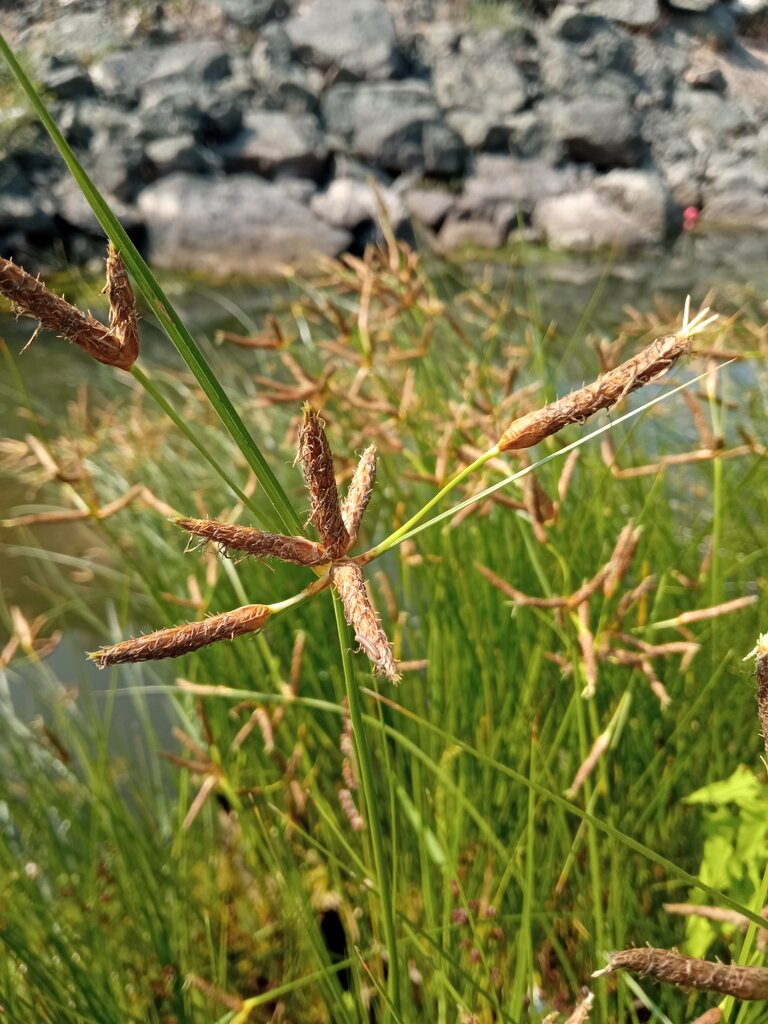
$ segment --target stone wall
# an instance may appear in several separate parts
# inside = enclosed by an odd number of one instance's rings
[[[768,0],[719,3],[707,0],[603,0],[477,3],[428,0],[210,0],[139,7],[113,2],[0,1],[9,37],[27,61],[65,135],[134,238],[158,266],[226,274],[260,274],[307,261],[312,254],[357,250],[375,233],[380,201],[399,231],[415,230],[446,252],[467,244],[496,248],[519,232],[557,247],[585,250],[607,246],[623,251],[659,243],[685,226],[768,230]],[[103,250],[97,222],[28,109],[6,89],[0,117],[0,251],[30,264],[66,258],[83,262]]]

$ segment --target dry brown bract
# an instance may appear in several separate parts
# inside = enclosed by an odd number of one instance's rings
[[[63,298],[54,294],[40,281],[9,260],[0,256],[0,293],[11,301],[19,314],[38,320],[39,324],[28,345],[34,341],[41,328],[46,328],[77,345],[99,362],[128,370],[139,355],[138,320],[133,293],[124,264],[120,255],[110,242],[107,258],[105,291],[109,302],[109,329],[89,314],[82,312]]]
[[[327,580],[339,593],[347,621],[354,630],[357,642],[369,658],[375,671],[396,684],[399,678],[391,647],[368,595],[360,565],[345,556],[356,540],[360,522],[373,490],[376,469],[375,446],[371,445],[362,454],[343,503],[339,501],[335,480],[333,457],[320,417],[305,404],[297,459],[301,461],[310,494],[310,519],[320,535],[321,542],[211,520],[177,519],[176,524],[191,534],[216,543],[225,551],[238,551],[261,558],[271,557],[306,566],[329,565]],[[229,612],[105,647],[90,656],[100,668],[119,663],[175,657],[225,639],[260,630],[268,620],[272,610],[267,605],[248,605]]]
[[[649,976],[682,989],[694,989],[716,992],[743,1000],[768,1000],[768,969],[724,964],[685,956],[669,950],[644,947],[610,953],[607,967],[593,973],[592,978],[611,974],[619,970],[626,970],[645,976]]]

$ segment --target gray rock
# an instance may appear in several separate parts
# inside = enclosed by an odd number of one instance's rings
[[[145,154],[155,176],[162,177],[178,171],[193,173],[212,173],[221,168],[221,160],[206,147],[199,144],[191,134],[158,139],[148,143],[145,148]]]
[[[67,224],[87,234],[103,236],[103,231],[90,206],[77,185],[70,175],[66,174],[52,187],[51,196],[56,214]],[[103,193],[112,211],[128,231],[134,230],[141,222],[135,208],[109,193]]]
[[[27,176],[12,159],[6,158],[0,161],[0,232],[17,231],[43,234],[54,230],[53,214],[54,206],[48,191],[39,194],[34,191]]]
[[[693,12],[706,12],[715,6],[718,0],[667,0],[669,6],[681,10]]]
[[[462,215],[490,220],[496,219],[500,210],[503,216],[516,221],[519,214],[525,217],[530,216],[536,204],[545,198],[573,190],[580,180],[575,166],[556,169],[539,160],[521,160],[510,157],[491,155],[483,155],[477,158],[473,174],[466,180],[463,192],[457,203],[457,208]]]
[[[634,75],[634,40],[625,30],[604,18],[573,15],[584,20],[589,29],[575,39],[563,38],[545,33],[540,34],[539,45],[540,76],[548,95],[561,92],[565,98],[586,93],[618,98],[633,95],[636,90]]]
[[[727,82],[720,68],[711,65],[699,64],[693,66],[686,71],[683,77],[686,83],[695,89],[707,89],[723,95],[727,92]]]
[[[393,20],[383,0],[308,0],[299,10],[298,14],[284,22],[285,30],[301,59],[324,70],[332,69],[351,78],[387,78],[393,73],[396,63],[396,35]]]
[[[38,79],[43,88],[57,98],[64,100],[73,100],[95,96],[95,87],[87,71],[81,62],[73,58],[60,58],[54,54],[38,72]]]
[[[496,249],[503,245],[508,236],[510,225],[506,223],[495,224],[478,218],[463,218],[449,217],[440,230],[437,237],[437,246],[441,252],[450,253],[468,246],[477,247],[484,249]]]
[[[674,24],[695,38],[697,43],[708,43],[719,49],[727,49],[735,42],[737,26],[736,18],[732,10],[723,3],[710,4],[706,12],[699,12],[691,9],[672,12],[674,19]]]
[[[279,14],[283,14],[288,5],[282,0],[217,0],[217,7],[226,20],[246,29],[257,29],[263,26],[265,22]]]
[[[605,17],[628,26],[637,27],[644,27],[654,24],[658,19],[660,14],[658,0],[589,0],[583,8],[585,13]]]
[[[377,222],[380,217],[377,195],[381,200],[392,226],[396,229],[407,219],[407,210],[401,197],[395,190],[378,185],[375,192],[371,184],[351,178],[336,178],[325,191],[314,196],[310,204],[313,212],[325,222],[336,227],[353,231],[366,222]]]
[[[108,136],[116,141],[134,138],[139,130],[137,118],[131,113],[114,104],[97,99],[85,98],[61,106],[57,113],[57,123],[69,143],[77,148],[87,148],[95,136]]]
[[[555,138],[562,142],[570,156],[575,159],[588,161],[599,167],[619,165],[632,166],[638,163],[643,153],[639,119],[627,101],[620,99],[581,96],[569,101],[557,101],[550,106],[550,120],[552,132]]]
[[[606,18],[602,13],[590,12],[575,5],[565,3],[557,6],[546,24],[546,30],[548,34],[573,43],[584,42],[596,33],[605,29],[607,23]]]
[[[115,18],[114,11],[104,4],[96,4],[92,10],[73,10],[64,7],[56,18],[36,19],[15,40],[17,48],[30,56],[56,54],[60,57],[69,57],[88,63],[119,46],[123,45],[122,30],[119,19]],[[27,4],[18,4],[21,8]]]
[[[460,173],[463,168],[465,152],[463,142],[454,131],[441,123],[439,109],[428,85],[418,79],[393,82],[374,82],[355,85],[342,83],[334,86],[323,96],[322,107],[329,130],[340,138],[339,147],[346,146],[351,153],[388,171],[398,172],[417,168],[433,174],[451,175]]]
[[[278,185],[247,174],[216,180],[185,174],[176,174],[152,184],[138,196],[138,209],[147,223],[150,255],[155,265],[177,269],[198,270],[220,277],[231,275],[256,276],[275,273],[281,264],[306,267],[312,263],[316,254],[336,255],[349,244],[351,237],[347,232],[330,227],[314,215],[312,211],[292,198]]]
[[[474,173],[466,180],[463,193],[455,201],[442,226],[438,238],[439,247],[447,251],[469,244],[492,248],[502,244],[521,219],[527,220],[538,203],[544,198],[572,190],[577,186],[578,176],[573,167],[557,171],[540,160],[518,160],[511,157],[484,155],[477,158]]]
[[[702,220],[711,224],[732,229],[751,230],[768,230],[768,162],[761,164],[754,160],[740,162],[738,166],[723,171],[712,181],[706,184],[702,191]]]
[[[139,191],[152,176],[151,169],[146,158],[143,145],[130,139],[126,139],[117,144],[107,134],[95,136],[91,144],[87,163],[89,174],[99,189],[126,202],[131,202]]]
[[[160,46],[144,45],[110,54],[91,68],[91,78],[107,96],[134,98],[149,85],[171,80],[207,83],[219,82],[230,75],[231,69],[229,53],[224,45],[211,40],[201,40],[196,42],[181,42]]]
[[[262,85],[270,102],[278,108],[292,112],[315,112],[318,108],[318,98],[324,86],[324,75],[319,69],[306,67],[294,58],[292,43],[280,23],[270,23],[260,34],[251,54],[251,70],[256,81]]]
[[[667,195],[660,177],[649,172],[620,170],[597,179],[589,186],[574,192],[541,200],[534,212],[533,223],[553,247],[586,252],[594,248],[609,247],[622,251],[662,242],[666,231]]]
[[[178,83],[162,84],[147,90],[136,110],[136,117],[139,123],[139,133],[141,138],[148,141],[153,141],[170,137],[190,135],[197,139],[203,136],[204,115],[198,100],[198,91],[191,83]]]
[[[510,129],[511,118],[524,107],[528,99],[528,91],[525,78],[515,65],[514,40],[493,29],[479,35],[464,35],[457,52],[437,57],[432,70],[436,98],[444,110],[455,111],[459,116],[449,122],[459,130],[468,146],[472,148],[495,148],[506,145]]]
[[[243,130],[220,150],[224,160],[225,169],[229,171],[253,171],[268,177],[287,175],[311,179],[318,179],[326,168],[328,153],[317,120],[312,114],[293,114],[277,111],[256,110],[245,113]]]
[[[438,229],[455,206],[457,197],[446,191],[418,187],[410,190],[405,195],[406,207],[411,216],[420,223],[434,230]]]

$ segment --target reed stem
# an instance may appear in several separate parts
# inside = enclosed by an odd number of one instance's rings
[[[365,730],[359,692],[350,655],[351,638],[340,597],[333,592],[334,608],[341,653],[347,699],[363,793],[364,815],[370,836],[378,889],[381,901],[384,938],[388,953],[387,974],[387,992],[395,1017],[401,1018],[400,974],[396,941],[395,918],[392,889],[384,851],[383,835],[378,813],[374,781],[374,768]]]

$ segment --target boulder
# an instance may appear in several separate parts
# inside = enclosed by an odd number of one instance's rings
[[[453,129],[441,122],[439,109],[428,83],[416,80],[403,81],[362,83],[358,85],[340,83],[330,88],[323,98],[322,108],[329,131],[338,137],[338,148],[347,148],[352,154],[392,172],[419,169],[431,174],[451,176],[462,172],[466,153],[462,140]]]
[[[311,114],[294,114],[280,111],[252,110],[244,115],[242,131],[220,149],[226,170],[231,172],[252,171],[267,177],[287,175],[317,180],[324,172],[328,158],[328,152],[317,119]]]
[[[383,0],[310,0],[299,8],[298,14],[284,22],[285,31],[302,61],[326,70],[332,70],[344,77],[355,79],[378,79],[390,77],[395,69],[397,59],[395,27],[391,16]]]
[[[145,89],[136,112],[140,125],[140,137],[147,140],[161,139],[176,135],[191,134],[198,140],[212,143],[229,139],[242,129],[242,98],[235,89],[225,87],[210,89],[200,82],[176,80],[167,82],[157,82]]]
[[[316,112],[319,106],[318,99],[324,86],[324,75],[319,69],[308,67],[294,57],[293,44],[280,23],[270,23],[261,32],[251,54],[250,62],[252,75],[262,87],[269,102],[277,108],[293,112]]]
[[[574,192],[541,200],[534,211],[533,222],[549,244],[557,248],[582,251],[603,247],[624,251],[661,242],[665,236],[668,198],[662,180],[651,172],[618,170],[596,179],[591,185]]]
[[[191,134],[158,139],[148,143],[145,148],[145,155],[151,166],[153,176],[160,177],[179,171],[194,173],[212,173],[221,168],[221,160],[206,147],[198,143]]]
[[[570,156],[576,160],[589,162],[598,167],[606,167],[618,165],[629,167],[639,163],[644,149],[638,117],[628,102],[622,99],[606,98],[583,95],[571,100],[556,100],[549,108],[550,125],[554,137],[562,143]]]
[[[631,27],[647,27],[652,25],[659,19],[660,13],[658,0],[588,0],[583,9],[586,14],[601,16]]]
[[[463,37],[457,51],[438,56],[433,65],[433,82],[437,101],[444,110],[454,112],[459,116],[450,119],[450,123],[458,129],[464,140],[470,148],[484,149],[505,147],[511,130],[511,118],[528,103],[528,91],[525,77],[515,64],[516,39],[495,29],[478,35],[468,34]]]
[[[416,187],[406,192],[405,199],[406,207],[411,216],[417,221],[434,231],[440,227],[454,208],[457,200],[455,195],[446,191],[421,187]]]
[[[68,225],[86,234],[103,237],[103,231],[88,202],[83,195],[74,179],[67,173],[51,188],[51,197],[56,214]],[[140,225],[140,218],[135,208],[107,191],[103,194],[112,211],[118,218],[125,229],[131,233]]]
[[[246,29],[259,29],[270,19],[278,15],[284,14],[288,5],[282,0],[216,0],[216,7],[221,15],[229,22]]]
[[[745,230],[768,230],[768,162],[760,163],[754,159],[742,161],[736,166],[721,170],[713,180],[705,184],[702,190],[702,220],[718,227]]]
[[[224,45],[211,40],[200,40],[195,42],[182,42],[163,45],[145,45],[115,52],[92,66],[90,70],[92,79],[105,95],[134,100],[146,86],[171,80],[206,83],[218,82],[230,75],[231,68],[228,50]]]
[[[576,168],[572,166],[556,169],[539,160],[522,160],[504,156],[483,155],[477,158],[473,173],[465,182],[464,189],[456,204],[456,212],[464,219],[475,219],[493,221],[500,218],[510,224],[520,217],[529,218],[535,206],[543,199],[571,191],[578,185],[579,178]]]
[[[366,222],[378,222],[380,218],[379,199],[383,205],[392,226],[396,229],[407,219],[407,210],[401,197],[394,189],[379,185],[374,189],[371,184],[352,178],[336,178],[325,191],[314,196],[310,204],[312,211],[325,222],[339,228],[354,231]]]
[[[0,232],[16,231],[43,234],[54,230],[53,214],[55,207],[49,194],[36,195],[31,186],[28,177],[11,158],[0,159]]]
[[[282,263],[307,268],[318,254],[338,255],[352,240],[348,232],[331,227],[319,219],[310,209],[287,194],[279,185],[249,174],[214,180],[189,174],[175,174],[151,184],[138,196],[138,208],[147,225],[150,258],[156,266],[184,270],[202,271],[221,278],[230,275],[253,276],[274,274]]]
[[[60,57],[54,54],[45,62],[38,72],[39,83],[45,91],[62,100],[74,100],[95,96],[96,92],[94,85],[84,65],[75,58],[67,57]]]
[[[667,0],[670,7],[686,11],[701,13],[709,11],[717,4],[718,0]]]

